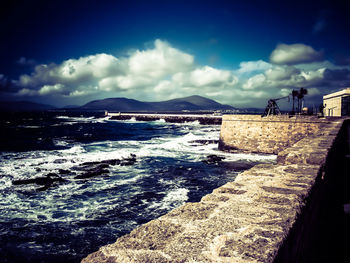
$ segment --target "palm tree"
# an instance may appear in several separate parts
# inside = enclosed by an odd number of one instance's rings
[[[301,111],[302,103],[301,103],[305,95],[307,95],[307,89],[303,88],[300,88],[300,89],[297,95],[298,101],[298,112],[301,113]]]
[[[298,97],[299,92],[296,90],[292,90],[292,99],[293,97],[292,106],[292,113],[294,116],[295,112],[295,98]]]

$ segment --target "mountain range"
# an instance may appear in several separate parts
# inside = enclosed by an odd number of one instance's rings
[[[0,111],[42,111],[55,109],[57,107],[55,107],[51,105],[38,103],[27,101],[10,101],[12,102],[7,101],[3,101],[1,102],[0,103]]]
[[[81,109],[92,110],[99,110],[118,111],[122,112],[129,111],[181,111],[186,110],[190,111],[209,110],[231,110],[236,109],[229,105],[224,105],[217,102],[213,100],[199,96],[195,95],[193,96],[181,98],[158,102],[146,102],[125,98],[110,98],[99,100],[92,101],[80,107]]]
[[[192,96],[157,102],[146,102],[125,98],[109,98],[91,101],[82,106],[74,106],[59,108],[49,105],[26,101],[10,102],[0,102],[0,111],[25,111],[58,110],[62,109],[69,110],[102,110],[124,112],[132,112],[139,111],[143,112],[158,111],[191,111],[232,110],[236,109],[229,105],[224,105],[210,99],[196,95]]]

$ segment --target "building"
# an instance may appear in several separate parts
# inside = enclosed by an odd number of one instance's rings
[[[334,116],[338,117],[343,116],[350,116],[350,88],[346,88],[346,89],[333,93],[323,96],[324,114],[326,116]]]

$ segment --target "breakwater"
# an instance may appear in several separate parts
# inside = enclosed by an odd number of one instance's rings
[[[319,119],[303,117],[299,119],[281,117],[240,116],[236,115],[223,117],[220,142],[221,148],[238,151],[241,146],[243,151],[264,152],[278,152],[277,164],[266,164],[258,165],[238,175],[234,182],[230,182],[216,189],[211,194],[204,196],[198,203],[187,203],[159,218],[141,226],[126,235],[119,238],[115,243],[102,247],[96,252],[89,255],[83,262],[314,262],[318,259],[326,259],[332,252],[328,253],[333,247],[332,242],[327,241],[329,237],[338,238],[332,231],[337,232],[341,216],[345,175],[344,170],[348,148],[348,135],[349,119]],[[251,149],[243,146],[253,140],[256,146]],[[246,142],[238,145],[234,137],[240,138]],[[337,255],[333,255],[332,261],[337,262]]]
[[[153,113],[155,114],[149,113],[108,113],[111,119],[120,120],[128,120],[133,119],[139,121],[156,121],[161,119],[166,122],[175,123],[181,123],[197,121],[201,124],[216,125],[220,125],[222,120],[222,116],[217,116],[209,114],[165,114]]]

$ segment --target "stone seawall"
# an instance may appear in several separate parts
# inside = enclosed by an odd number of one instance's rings
[[[286,115],[263,117],[256,115],[224,115],[222,121],[219,148],[228,151],[242,151],[264,153],[272,153],[276,154],[282,150],[292,145],[304,137],[317,132],[329,123],[330,120],[322,119],[310,116],[298,116],[290,117]]]
[[[321,216],[332,210],[334,199],[333,195],[336,191],[340,175],[338,173],[341,166],[338,162],[345,153],[342,126],[347,125],[342,118],[337,120],[325,120],[316,125],[312,122],[303,122],[311,132],[294,143],[289,141],[285,145],[292,145],[283,149],[279,145],[278,163],[258,165],[238,175],[234,182],[228,183],[216,189],[211,194],[204,196],[199,203],[187,203],[165,215],[135,229],[131,233],[121,237],[113,244],[102,247],[96,252],[90,255],[81,262],[212,262],[313,262],[311,253],[320,247],[312,243],[324,233],[319,231],[327,220],[320,220]],[[293,121],[290,125],[287,120],[280,123],[283,127],[298,126]],[[276,128],[275,133],[279,133],[280,129]],[[246,117],[241,117],[244,122]],[[264,140],[259,140],[264,144]]]

